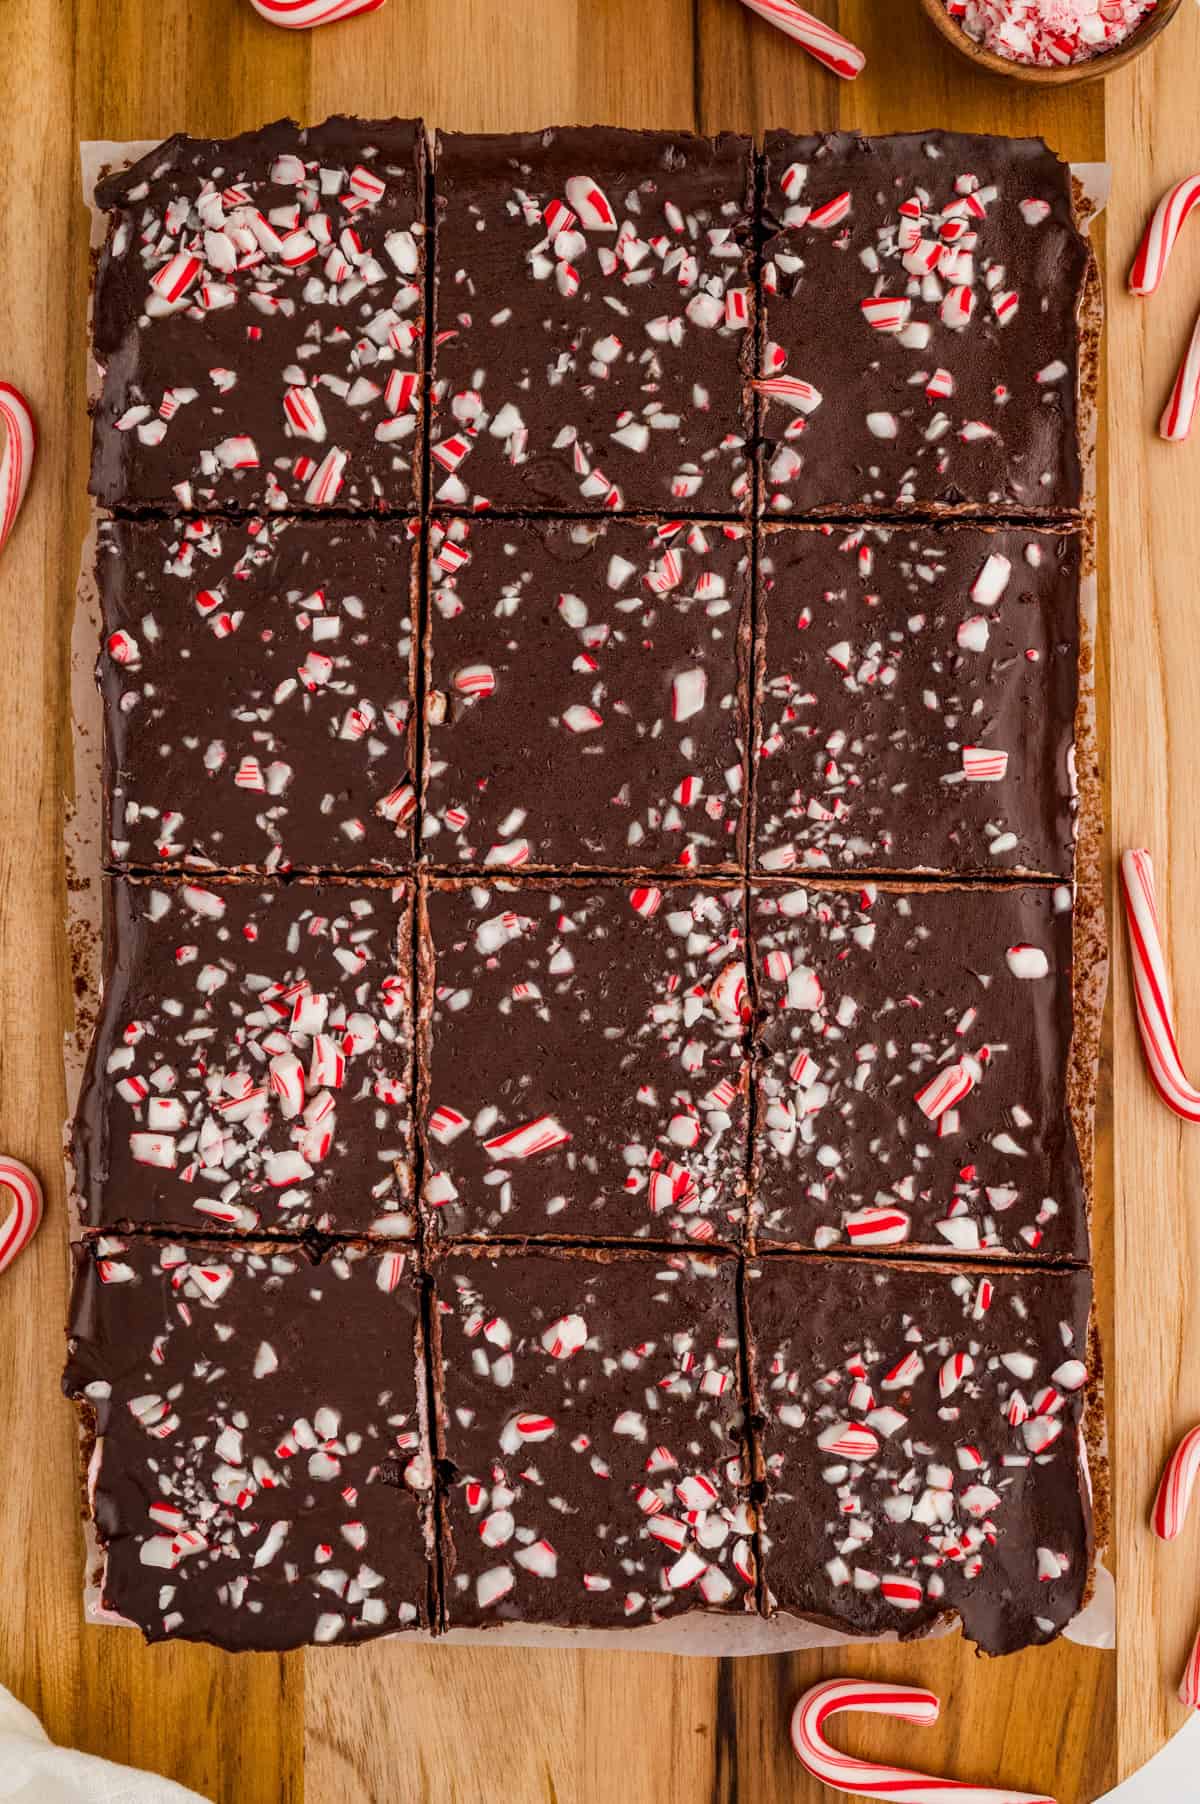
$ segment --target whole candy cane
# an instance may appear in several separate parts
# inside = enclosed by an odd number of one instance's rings
[[[15,1205],[5,1221],[0,1226],[0,1274],[11,1264],[36,1232],[43,1213],[43,1194],[38,1178],[22,1161],[0,1154],[0,1187],[11,1191],[15,1199]]]
[[[1192,176],[1179,183],[1164,196],[1148,225],[1130,274],[1129,285],[1132,292],[1141,296],[1149,296],[1156,292],[1162,281],[1182,227],[1191,212],[1200,201],[1200,176]]]
[[[251,4],[264,19],[287,29],[304,29],[337,21],[377,10],[384,4],[384,0],[251,0]]]
[[[843,79],[852,80],[862,72],[866,61],[864,53],[855,45],[791,0],[741,0],[750,10],[774,25],[797,42],[819,62]]]
[[[3,450],[0,454],[0,551],[2,551],[12,530],[28,485],[36,447],[36,430],[32,413],[23,395],[13,385],[0,381],[0,415],[5,431]]]
[[[874,1799],[899,1799],[911,1804],[934,1804],[951,1795],[966,1804],[1055,1804],[1047,1794],[980,1787],[863,1761],[838,1752],[824,1740],[823,1725],[830,1716],[848,1710],[893,1717],[916,1726],[929,1726],[937,1721],[940,1707],[937,1697],[926,1690],[864,1679],[823,1681],[809,1690],[797,1702],[790,1722],[793,1749],[809,1773],[827,1786]]]
[[[1190,1084],[1183,1069],[1175,1034],[1169,985],[1155,901],[1153,867],[1148,851],[1131,849],[1122,856],[1122,872],[1139,1029],[1151,1080],[1165,1104],[1184,1120],[1200,1121],[1200,1093]]]
[[[1182,442],[1189,436],[1200,399],[1200,319],[1198,319],[1188,350],[1182,363],[1169,401],[1160,422],[1160,437],[1168,442]]]

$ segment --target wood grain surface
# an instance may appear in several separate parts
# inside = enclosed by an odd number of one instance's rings
[[[1200,297],[1200,230],[1185,236],[1164,292],[1150,304],[1129,298],[1123,280],[1148,208],[1166,184],[1194,171],[1200,11],[1186,6],[1157,49],[1108,83],[1050,93],[976,74],[934,37],[912,0],[810,0],[868,50],[870,70],[856,85],[841,85],[732,0],[390,0],[380,13],[312,33],[286,33],[259,20],[247,0],[2,0],[4,54],[0,61],[0,372],[31,396],[43,435],[31,495],[0,567],[0,665],[9,681],[0,721],[0,1144],[44,1175],[49,1211],[39,1240],[0,1283],[0,1680],[42,1716],[52,1737],[166,1773],[222,1804],[470,1804],[497,1797],[509,1804],[808,1804],[828,1794],[806,1780],[786,1742],[787,1715],[799,1690],[822,1674],[860,1672],[932,1685],[946,1704],[942,1724],[919,1734],[858,1722],[846,1730],[856,1749],[1089,1803],[1145,1761],[1180,1723],[1173,1689],[1200,1606],[1195,1547],[1158,1548],[1144,1524],[1159,1463],[1179,1429],[1200,1418],[1200,1139],[1155,1103],[1140,1067],[1119,933],[1105,1079],[1098,1234],[1114,1454],[1120,1623],[1116,1654],[1059,1645],[997,1663],[978,1660],[959,1642],[768,1660],[686,1661],[640,1655],[457,1650],[388,1644],[353,1652],[235,1658],[185,1645],[146,1650],[133,1632],[83,1627],[74,1420],[59,1394],[66,1284],[60,1038],[71,1009],[61,838],[68,746],[68,629],[86,507],[85,324],[87,221],[79,196],[77,140],[238,131],[282,113],[417,113],[448,128],[503,129],[559,122],[744,129],[852,126],[874,131],[940,126],[1042,134],[1066,157],[1110,160],[1115,184],[1108,216],[1109,422],[1100,460],[1109,554],[1102,617],[1101,717],[1114,846],[1147,843],[1156,855],[1174,950],[1183,1043],[1200,1066],[1200,955],[1189,902],[1200,875],[1197,676],[1200,443],[1167,449],[1152,432]]]

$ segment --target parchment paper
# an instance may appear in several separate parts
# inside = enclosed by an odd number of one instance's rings
[[[63,1042],[68,1120],[63,1146],[69,1150],[69,1123],[77,1102],[90,1038],[100,1007],[102,983],[102,707],[93,672],[100,643],[101,616],[93,569],[99,514],[94,506],[82,550],[71,650],[71,694],[74,741],[75,796],[67,810],[64,836],[68,883],[68,934],[76,1001],[75,1023]],[[687,1618],[637,1628],[567,1630],[536,1625],[506,1625],[490,1630],[454,1629],[436,1637],[425,1631],[406,1631],[394,1638],[462,1645],[640,1650],[703,1657],[779,1654],[829,1647],[898,1642],[895,1632],[872,1638],[852,1637],[780,1614],[772,1618],[696,1613]],[[1094,650],[1097,630],[1098,594],[1095,552],[1096,440],[1095,374],[1081,368],[1080,429],[1084,460],[1085,564],[1080,603],[1082,664],[1077,739],[1080,748],[1095,746]],[[94,206],[93,191],[101,173],[136,161],[160,140],[124,142],[88,141],[80,144],[83,199],[90,212],[93,251],[103,243],[106,217]],[[1111,1649],[1115,1644],[1115,1588],[1098,1546],[1093,1598],[1065,1630],[1066,1638],[1083,1645]],[[84,1603],[86,1621],[97,1625],[132,1626],[100,1603],[104,1556],[89,1519],[84,1526],[86,1557]],[[1110,184],[1107,165],[1074,165],[1081,228],[1086,233],[1106,203]],[[1097,290],[1085,305],[1082,341],[1096,343],[1100,322]],[[89,355],[88,394],[93,399],[99,392],[100,372]],[[1098,812],[1099,798],[1082,795],[1081,818]],[[1107,968],[1091,974],[1101,1004],[1107,981]],[[67,1149],[68,1194],[75,1196],[74,1174]],[[934,1637],[957,1632],[957,1622],[932,1630]],[[1081,1458],[1090,1492],[1087,1454],[1081,1443]]]

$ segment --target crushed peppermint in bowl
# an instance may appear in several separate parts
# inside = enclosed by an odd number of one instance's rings
[[[922,0],[923,8],[944,37],[979,65],[1023,79],[1053,83],[1088,80],[1107,74],[1142,52],[1173,17],[1181,0]]]

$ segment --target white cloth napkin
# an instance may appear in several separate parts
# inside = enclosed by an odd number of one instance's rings
[[[115,1764],[52,1744],[34,1715],[0,1685],[0,1799],[7,1804],[207,1804],[199,1795],[163,1777]]]

